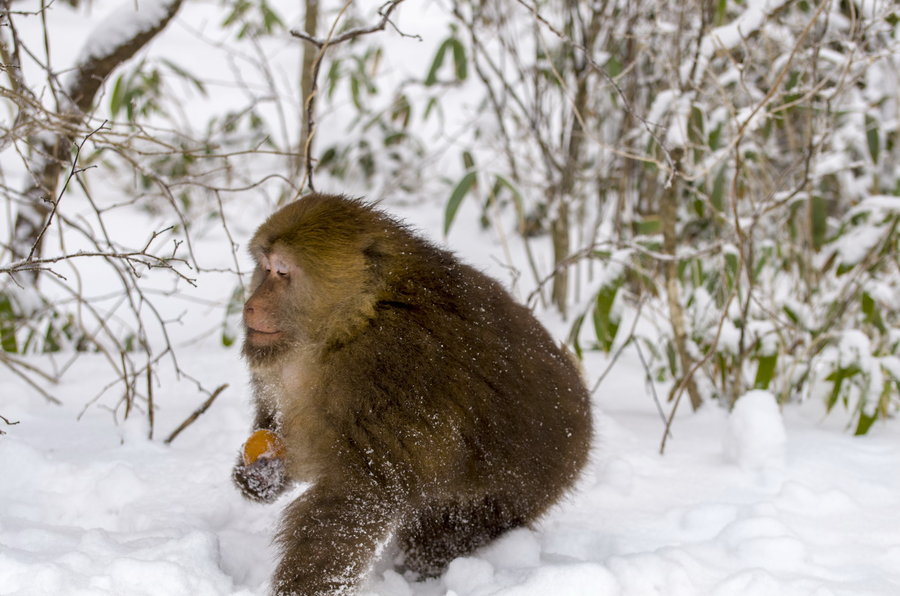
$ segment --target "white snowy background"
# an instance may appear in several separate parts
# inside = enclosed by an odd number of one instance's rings
[[[731,414],[711,403],[692,415],[685,408],[674,424],[665,455],[658,454],[663,426],[637,354],[627,349],[594,394],[596,440],[591,462],[577,489],[533,528],[516,530],[470,556],[454,561],[441,578],[414,583],[392,571],[390,548],[376,565],[363,592],[385,596],[440,595],[757,596],[887,596],[900,594],[900,443],[896,423],[877,423],[866,438],[851,437],[839,412],[827,416],[819,401],[779,408],[771,394],[760,390],[742,397]],[[221,324],[221,305],[233,288],[233,276],[205,274],[195,289],[167,299],[161,306],[182,321],[173,339],[183,368],[199,371],[210,384],[230,384],[213,406],[169,446],[147,438],[146,420],[135,418],[115,424],[108,402],[89,403],[106,384],[107,367],[99,356],[83,355],[53,393],[64,405],[51,406],[16,376],[0,371],[0,413],[15,422],[0,439],[0,595],[265,595],[276,556],[271,540],[281,510],[291,495],[270,506],[246,503],[230,483],[230,468],[249,429],[250,411],[246,375],[237,348],[225,349],[212,329]],[[450,237],[442,237],[442,196],[423,204],[387,200],[381,205],[469,262],[510,283],[497,238],[477,226],[477,209],[464,204]],[[151,44],[154,54],[183,59],[187,55],[208,80],[229,80],[232,67],[204,36],[213,35],[221,18],[219,5],[197,3],[185,7],[170,28]],[[90,12],[59,8],[47,14],[59,35],[50,41],[58,64],[75,58],[95,24],[115,8],[115,2],[95,2]],[[190,384],[163,371],[155,390],[157,436],[164,436],[202,401]],[[256,199],[227,206],[235,240],[242,245],[272,206]],[[230,267],[222,230],[211,228],[193,247],[207,268]],[[421,75],[432,55],[416,49],[416,41],[393,39],[386,59]],[[240,90],[225,85],[183,106],[186,113],[203,113],[208,102],[226,106]],[[401,17],[400,26],[425,37],[443,35],[443,25],[429,23],[426,10]],[[119,234],[147,233],[146,214],[137,211],[115,215]],[[268,48],[270,60],[287,70],[296,66],[296,44],[284,43]],[[584,367],[590,388],[608,364],[605,356],[587,352]],[[549,312],[539,312],[549,329],[562,340],[569,325]]]

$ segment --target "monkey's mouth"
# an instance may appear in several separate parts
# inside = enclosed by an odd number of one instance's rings
[[[267,345],[273,343],[279,339],[283,332],[277,330],[273,331],[264,331],[246,327],[246,338],[251,344],[258,345]]]

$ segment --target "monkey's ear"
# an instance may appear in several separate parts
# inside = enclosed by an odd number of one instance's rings
[[[387,256],[387,252],[382,247],[380,242],[376,239],[372,239],[363,249],[362,254],[370,264],[374,266],[379,266],[383,264]]]
[[[384,279],[387,271],[389,256],[388,252],[380,241],[376,239],[372,239],[362,250],[362,254],[365,260],[366,268],[374,279]]]

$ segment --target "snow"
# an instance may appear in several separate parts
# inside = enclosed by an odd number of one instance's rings
[[[597,445],[580,486],[532,529],[518,528],[469,556],[455,560],[441,578],[416,583],[393,571],[391,546],[377,564],[362,593],[381,596],[569,595],[766,595],[770,594],[891,595],[900,591],[900,514],[900,437],[879,426],[866,438],[850,438],[833,415],[825,421],[818,401],[780,411],[771,393],[756,391],[739,398],[731,415],[714,405],[676,419],[666,455],[657,454],[662,425],[643,384],[644,373],[635,354],[626,352],[595,395]],[[57,389],[56,396],[69,396],[62,407],[45,406],[31,389],[9,375],[0,376],[4,415],[20,422],[0,438],[0,594],[117,595],[160,594],[265,595],[277,555],[271,541],[280,511],[298,491],[265,506],[244,501],[230,482],[230,471],[248,429],[247,383],[237,351],[209,345],[207,350],[185,355],[198,367],[215,371],[232,387],[170,446],[146,439],[143,419],[112,426],[106,409],[92,408],[76,423],[83,404],[74,398],[98,385],[105,369],[101,359],[82,359],[78,377]],[[170,395],[156,417],[158,434],[175,427],[201,400],[189,390]],[[601,358],[592,355],[585,364],[589,376],[606,368]],[[161,387],[175,387],[173,379],[162,379]]]
[[[100,21],[87,39],[76,63],[84,63],[91,59],[105,56],[124,43],[132,39],[140,33],[155,28],[171,10],[173,5],[180,0],[140,0],[136,2],[129,2],[119,5]]]
[[[714,29],[702,39],[695,66],[688,62],[682,66],[681,79],[686,81],[693,68],[693,78],[691,82],[695,85],[700,85],[711,57],[716,51],[733,49],[764,24],[766,16],[779,8],[784,4],[786,0],[749,0],[743,13],[730,22]]]
[[[893,426],[876,425],[865,438],[850,437],[837,411],[825,419],[821,401],[779,408],[771,392],[753,391],[739,398],[731,414],[711,404],[694,414],[680,410],[664,456],[657,452],[663,429],[637,354],[629,347],[600,386],[594,398],[597,437],[592,459],[576,490],[532,528],[519,528],[454,563],[438,578],[417,583],[393,570],[391,545],[375,565],[362,593],[381,596],[582,596],[770,596],[893,596],[900,592],[900,439]],[[187,310],[182,303],[162,306],[185,323],[173,337],[182,369],[203,372],[205,381],[230,384],[212,407],[168,446],[160,441],[205,399],[165,368],[156,381],[156,440],[147,439],[147,422],[139,411],[126,421],[113,422],[114,395],[84,408],[108,381],[108,366],[99,355],[84,354],[64,381],[50,389],[64,404],[51,407],[27,384],[4,369],[0,376],[0,414],[19,424],[0,424],[0,505],[0,596],[266,595],[278,555],[272,541],[280,512],[300,490],[289,491],[270,506],[247,502],[234,487],[229,476],[250,426],[247,380],[236,346],[228,350],[199,330],[221,325],[221,313],[203,303]],[[465,201],[453,230],[450,246],[479,267],[510,283],[500,248],[477,226],[477,206]],[[749,0],[746,13],[703,39],[701,60],[707,60],[718,47],[733,47],[782,2]],[[386,203],[386,207],[438,241],[441,228],[440,209]],[[230,208],[237,241],[244,246],[264,207],[248,201]],[[194,298],[223,302],[233,288],[233,277],[200,277]],[[852,331],[843,338],[836,356],[849,366],[872,352]],[[674,94],[659,94],[648,121],[659,122],[680,100]],[[589,388],[609,364],[603,356],[589,353],[584,365]],[[150,229],[145,214],[131,213],[114,222],[114,229]],[[540,313],[556,337],[566,338],[569,326],[548,313]],[[719,342],[736,347],[740,331],[726,319]],[[896,196],[870,198],[871,206],[890,211],[900,210]],[[207,267],[232,265],[207,260],[213,237],[194,248]],[[101,52],[112,36],[90,42],[83,56]],[[151,17],[167,3],[142,0],[139,5]],[[160,39],[154,47],[161,52],[186,52]],[[897,359],[882,359],[880,364],[900,377]],[[805,321],[810,309],[798,301],[795,309]],[[415,58],[426,65],[430,54],[417,50]],[[216,69],[226,69],[203,56],[196,59]],[[140,27],[141,19],[128,17],[125,27]],[[218,7],[201,7],[221,20]]]
[[[764,467],[783,467],[786,432],[775,396],[768,391],[756,390],[747,393],[739,398],[730,414],[723,442],[725,455],[727,459],[738,464],[743,468],[754,469]]]

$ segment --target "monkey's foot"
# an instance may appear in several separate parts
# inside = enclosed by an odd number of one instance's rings
[[[287,483],[284,460],[280,458],[261,457],[249,465],[235,465],[232,475],[235,483],[241,490],[244,496],[248,499],[265,503],[272,503],[285,490]]]

